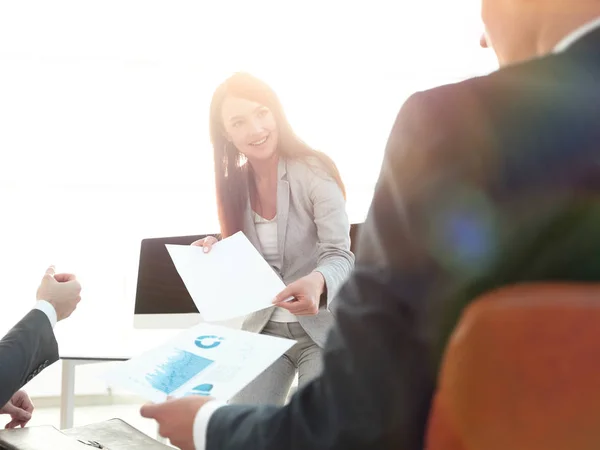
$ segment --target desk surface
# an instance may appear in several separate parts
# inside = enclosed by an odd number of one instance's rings
[[[56,331],[56,335],[59,346],[59,354],[61,359],[93,360],[104,361],[126,360],[162,344],[183,331],[179,330],[121,329],[112,329],[105,327],[90,326],[89,328],[76,330],[63,328]]]
[[[59,346],[59,353],[60,359],[99,361],[118,361],[127,360],[163,344],[185,330],[183,329],[135,329],[131,324],[132,320],[125,324],[121,322],[113,324],[82,323],[76,321],[61,323],[55,328],[55,333]],[[238,328],[242,321],[234,321],[216,323],[214,324]]]

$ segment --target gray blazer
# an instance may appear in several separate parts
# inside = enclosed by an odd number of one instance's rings
[[[323,347],[328,332],[333,323],[334,319],[331,313],[332,303],[338,290],[349,275],[354,265],[354,256],[350,250],[350,225],[342,192],[337,184],[320,166],[317,160],[312,164],[281,158],[279,164],[278,171],[277,204],[277,223],[280,276],[286,285],[314,271],[319,271],[325,279],[327,294],[326,304],[322,306],[317,315],[311,316],[298,316],[299,323],[316,344]],[[268,308],[248,315],[242,326],[243,330],[260,332],[269,320],[275,308]],[[262,253],[255,227],[250,202],[248,202],[245,215],[243,231],[256,248]]]

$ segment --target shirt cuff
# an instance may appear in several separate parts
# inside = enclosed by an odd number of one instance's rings
[[[214,400],[211,400],[203,405],[198,412],[194,420],[193,431],[193,439],[196,450],[206,450],[206,441],[209,421],[214,412],[218,409],[226,405],[226,403]]]
[[[53,329],[57,322],[57,315],[56,311],[52,305],[48,301],[40,300],[36,302],[34,309],[37,309],[45,313],[49,320]]]

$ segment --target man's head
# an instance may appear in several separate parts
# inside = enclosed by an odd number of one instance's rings
[[[560,40],[580,26],[600,15],[600,0],[482,0],[481,14],[486,30],[481,42],[482,47],[493,47],[501,66],[520,62],[549,53]]]

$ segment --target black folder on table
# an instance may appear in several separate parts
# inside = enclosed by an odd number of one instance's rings
[[[0,450],[92,450],[96,448],[108,450],[166,450],[171,448],[151,438],[120,419],[111,419],[106,421],[64,430],[59,430],[51,426],[36,426],[19,429],[0,430]]]

